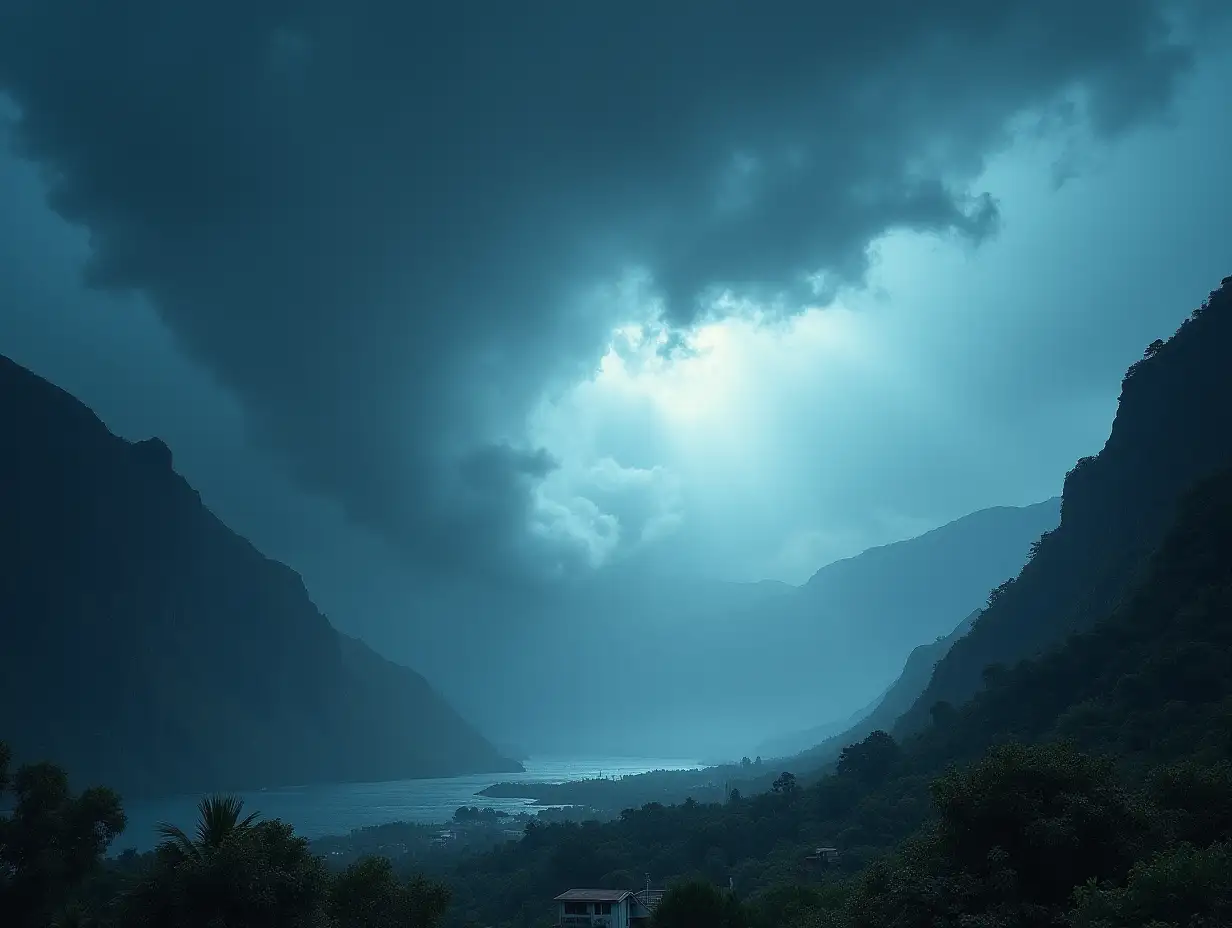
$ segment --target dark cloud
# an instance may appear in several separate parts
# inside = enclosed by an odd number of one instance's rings
[[[556,550],[558,533],[526,534],[534,486],[553,465],[544,453],[523,446],[521,419],[540,391],[595,361],[612,318],[590,289],[634,266],[649,270],[674,322],[687,323],[698,310],[697,295],[718,284],[797,294],[811,274],[832,282],[860,278],[868,242],[891,228],[934,230],[979,240],[997,225],[994,201],[968,185],[1020,112],[1060,115],[1075,106],[1099,133],[1117,133],[1162,109],[1191,52],[1169,27],[1220,4],[1129,0],[867,0],[861,3],[741,2],[410,4],[393,0],[222,0],[209,4],[172,4],[162,0],[0,0],[0,86],[19,106],[18,144],[46,169],[56,210],[91,231],[95,283],[147,293],[185,349],[242,399],[252,435],[279,456],[304,487],[340,500],[352,517],[407,548],[427,566],[529,564]]]

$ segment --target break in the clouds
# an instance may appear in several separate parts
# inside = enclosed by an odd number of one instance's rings
[[[902,228],[982,240],[997,228],[996,192],[970,186],[1013,133],[1080,123],[1107,138],[1164,111],[1216,4],[1178,0],[872,0],[863,3],[763,2],[409,4],[387,0],[170,4],[162,0],[0,0],[0,87],[17,104],[16,143],[44,171],[54,209],[90,232],[93,283],[144,293],[187,352],[240,398],[250,433],[308,490],[336,499],[352,517],[406,549],[423,565],[502,568],[605,558],[617,545],[671,530],[682,487],[653,462],[602,461],[571,482],[567,500],[548,492],[557,462],[528,437],[525,421],[544,395],[575,381],[607,353],[613,327],[657,311],[671,327],[687,327],[746,296],[796,310],[864,276],[870,241]],[[641,275],[640,298],[620,294],[629,275]]]

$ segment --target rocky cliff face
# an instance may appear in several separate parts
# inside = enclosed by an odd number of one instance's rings
[[[0,357],[0,631],[0,733],[22,758],[48,758],[64,765],[77,783],[104,782],[131,796],[326,781],[433,776],[516,769],[447,705],[416,672],[383,660],[360,642],[340,636],[312,603],[295,571],[264,556],[210,513],[192,487],[174,471],[171,451],[158,438],[133,444],[115,436],[78,400],[5,358]]]
[[[1194,483],[1232,463],[1232,364],[1232,277],[1227,279],[1169,340],[1155,342],[1125,376],[1117,414],[1108,441],[1098,455],[1080,460],[1064,482],[1061,524],[1043,538],[1032,558],[938,665],[927,690],[898,724],[901,733],[927,725],[930,707],[938,701],[963,703],[980,688],[986,666],[1028,658],[1102,618],[1131,591],[1147,559],[1174,520],[1177,501]]]

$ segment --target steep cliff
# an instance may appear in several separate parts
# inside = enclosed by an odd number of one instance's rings
[[[174,471],[170,449],[157,438],[133,444],[112,434],[92,412],[69,394],[0,356],[0,609],[0,734],[21,757],[59,761],[78,783],[103,782],[135,795],[341,780],[382,779],[516,769],[448,706],[417,673],[381,659],[360,642],[340,636],[314,606],[296,572],[264,556],[210,512],[192,487]]]
[[[1065,480],[1060,525],[1043,539],[1017,577],[999,592],[968,634],[960,639],[938,664],[929,687],[898,724],[900,734],[928,725],[930,708],[939,701],[961,704],[981,687],[986,667],[1031,657],[1102,618],[1133,589],[1149,554],[1157,547],[1174,517],[1178,497],[1197,481],[1232,461],[1232,369],[1227,360],[1232,352],[1232,277],[1227,279],[1168,341],[1155,341],[1127,373],[1110,437],[1098,455],[1080,460]]]

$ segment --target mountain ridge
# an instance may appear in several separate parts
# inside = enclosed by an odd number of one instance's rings
[[[342,636],[316,608],[295,570],[266,556],[212,514],[195,489],[175,471],[171,450],[158,438],[131,443],[111,433],[96,415],[71,395],[0,354],[0,424],[12,450],[0,460],[0,556],[9,567],[0,580],[0,619],[5,627],[6,648],[0,654],[0,730],[19,756],[47,758],[64,765],[76,780],[112,783],[128,795],[146,796],[199,790],[517,770],[519,765],[502,757],[414,671],[385,660],[359,641]],[[357,664],[380,675],[380,689],[359,677]],[[37,710],[19,712],[34,697]]]
[[[897,723],[895,733],[903,734],[927,727],[934,703],[962,704],[982,687],[986,667],[1030,658],[1074,633],[1083,631],[1108,612],[1129,589],[1170,526],[1178,499],[1184,492],[1232,458],[1232,432],[1226,428],[1226,409],[1232,401],[1232,369],[1221,359],[1232,345],[1232,277],[1227,277],[1167,340],[1156,339],[1127,371],[1108,440],[1098,454],[1081,459],[1065,477],[1060,525],[1042,538],[1021,570],[990,597],[988,607],[973,627],[937,665],[927,689]]]

